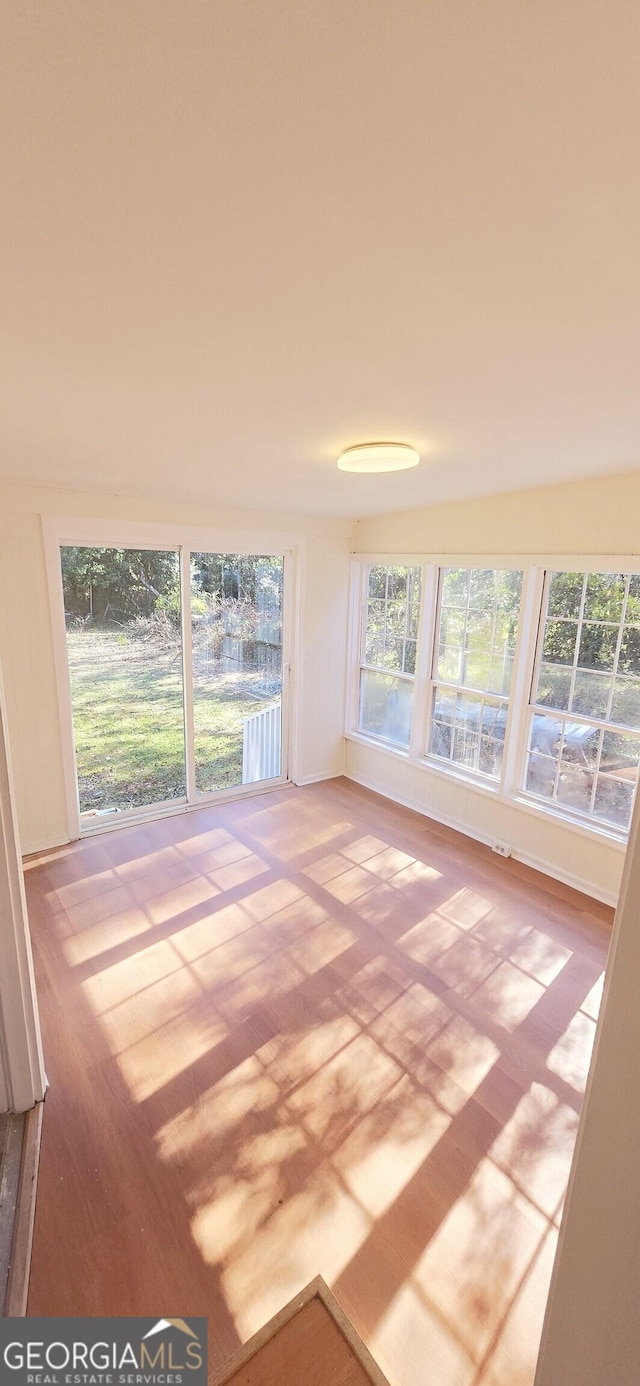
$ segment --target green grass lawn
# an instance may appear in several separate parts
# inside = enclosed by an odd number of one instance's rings
[[[134,631],[88,628],[67,632],[80,804],[82,813],[138,807],[180,797],[186,794],[181,652],[178,638],[162,641],[139,637]],[[194,708],[197,786],[201,790],[236,786],[242,782],[242,719],[261,705],[247,694],[248,677],[229,674],[212,678],[210,667],[203,665],[195,671]]]

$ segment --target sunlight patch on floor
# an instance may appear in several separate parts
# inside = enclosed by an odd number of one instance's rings
[[[462,931],[452,923],[442,918],[438,912],[433,912],[407,930],[397,941],[398,947],[410,957],[427,966],[431,965],[463,937]]]
[[[405,1074],[383,1103],[362,1120],[334,1154],[333,1163],[351,1193],[373,1218],[378,1218],[390,1207],[442,1137],[450,1124],[450,1119],[427,1094],[416,1088],[409,1075]]]
[[[134,1101],[144,1101],[204,1057],[230,1033],[228,1027],[208,1004],[201,1003],[167,1021],[117,1055],[118,1067]]]
[[[548,1222],[528,1201],[516,1193],[509,1179],[486,1158],[477,1167],[466,1191],[460,1195],[418,1262],[413,1275],[426,1299],[440,1314],[473,1360],[480,1361],[489,1347],[548,1228]]]
[[[549,1218],[553,1218],[566,1188],[577,1133],[578,1117],[573,1109],[560,1101],[550,1090],[539,1083],[533,1083],[518,1105],[489,1152],[490,1156],[508,1175],[519,1189]]]
[[[248,1247],[226,1266],[222,1274],[223,1291],[243,1340],[260,1327],[318,1273],[331,1285],[369,1236],[372,1221],[344,1188],[329,1165],[323,1164],[314,1170],[313,1177],[304,1189],[294,1194],[264,1222]],[[216,1249],[212,1247],[202,1248],[204,1256],[217,1258]]]
[[[112,916],[66,938],[63,944],[65,957],[71,966],[77,966],[96,958],[101,954],[130,941],[148,931],[152,926],[145,912],[137,906],[132,906]]]
[[[501,962],[498,966],[474,993],[474,1002],[489,1014],[494,1023],[510,1031],[517,1029],[545,994],[545,987],[508,962]]]
[[[548,1058],[548,1067],[578,1092],[583,1093],[585,1088],[590,1065],[596,1030],[596,1021],[579,1011],[571,1020],[564,1034],[551,1051]]]

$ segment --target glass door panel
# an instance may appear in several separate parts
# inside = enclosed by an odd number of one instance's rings
[[[186,797],[184,712],[179,551],[64,546],[61,551],[66,631],[80,812],[90,816],[144,807]]]
[[[283,772],[282,743],[282,625],[284,557],[211,553],[191,553],[191,577],[195,783],[199,793],[227,789],[280,777]]]

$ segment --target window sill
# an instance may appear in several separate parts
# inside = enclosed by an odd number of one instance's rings
[[[405,761],[411,761],[409,749],[394,744],[390,742],[367,735],[358,731],[348,731],[344,733],[345,739],[391,756],[395,759],[399,758]]]
[[[518,792],[505,797],[505,801],[543,820],[557,823],[593,840],[602,841],[625,852],[627,847],[628,833],[618,832],[604,824],[601,825],[574,817],[553,806],[548,807],[523,792]]]
[[[446,765],[441,765],[428,758],[411,756],[408,751],[357,732],[345,732],[345,739],[421,769],[441,780],[447,780],[507,806],[531,815],[544,822],[558,825],[593,841],[597,841],[624,852],[627,845],[627,835],[615,832],[602,825],[581,821],[552,807],[547,807],[520,791],[506,793],[497,785],[482,781],[470,774]]]

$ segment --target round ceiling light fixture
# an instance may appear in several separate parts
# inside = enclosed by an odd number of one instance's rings
[[[417,466],[421,460],[418,452],[407,444],[387,442],[379,442],[356,445],[348,448],[336,459],[339,470],[362,473],[378,473],[404,470]]]

